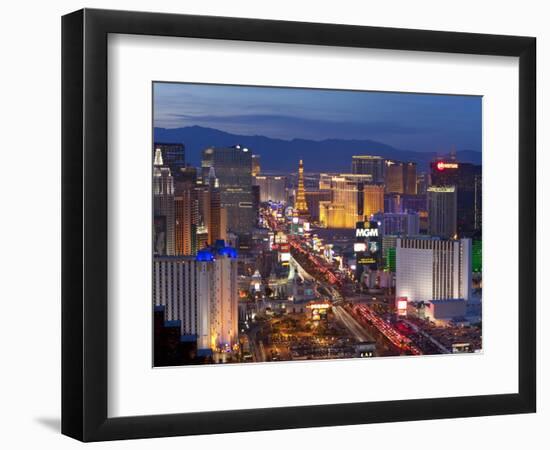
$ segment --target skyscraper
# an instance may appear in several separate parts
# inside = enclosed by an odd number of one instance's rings
[[[320,201],[320,220],[327,228],[355,228],[358,221],[369,220],[371,214],[384,211],[384,185],[370,184],[369,182],[373,177],[369,174],[365,175],[351,174],[341,174],[331,178],[330,188],[331,194],[331,201]]]
[[[187,256],[156,256],[153,262],[153,305],[165,307],[165,319],[171,321],[179,321],[182,335],[188,335],[197,339],[198,349],[210,349],[214,351],[231,350],[238,341],[238,296],[236,251],[219,240],[216,246],[198,251],[197,257]]]
[[[482,166],[468,163],[462,163],[454,159],[436,160],[430,164],[431,172],[431,181],[433,185],[444,186],[455,186],[457,193],[457,229],[460,234],[470,236],[475,235],[480,236],[482,226],[481,219],[482,195]]]
[[[385,183],[385,188],[386,193],[393,193],[404,194],[404,177],[403,179],[404,172],[403,167],[403,163],[396,161],[390,160],[386,160]]]
[[[374,155],[357,155],[352,157],[352,174],[363,175],[371,175],[372,179],[372,182],[381,184],[385,182],[384,173],[385,175],[384,158]]]
[[[307,204],[305,196],[304,179],[304,174],[303,161],[301,160],[299,161],[298,180],[298,185],[294,207],[295,213],[299,216],[305,217],[309,216]]]
[[[196,245],[197,251],[199,251],[203,249],[208,247],[209,243],[209,237],[208,230],[202,221],[201,221],[197,227],[196,236]]]
[[[155,256],[153,262],[153,305],[165,307],[165,320],[172,321],[180,321],[181,335],[202,335],[209,330],[201,328],[201,318],[205,304],[201,299],[197,284],[197,263],[193,256]]]
[[[403,164],[403,190],[404,194],[411,195],[417,195],[417,164],[414,162],[407,162]]]
[[[261,161],[260,155],[254,154],[253,153],[251,161],[252,163],[252,167],[251,172],[252,170],[252,176],[256,176],[260,175],[261,171],[261,165],[260,161]]]
[[[153,212],[154,216],[153,239],[153,252],[157,255],[174,255],[175,249],[175,232],[174,228],[175,224],[174,199],[174,185],[171,173],[170,168],[164,166],[161,150],[157,148],[155,155],[153,173]]]
[[[441,240],[436,238],[410,239],[397,239],[396,250],[396,298],[406,297],[410,301],[423,301],[461,299],[468,301],[471,296],[471,239],[451,240]]]
[[[386,193],[391,194],[401,194],[416,195],[417,191],[417,181],[416,168],[417,166],[415,162],[404,162],[392,160],[385,160],[385,177]]]
[[[197,248],[198,207],[197,192],[192,184],[185,188],[181,188],[179,195],[175,196],[175,255],[192,255],[196,254]]]
[[[257,211],[254,207],[254,201],[252,189],[251,156],[250,150],[237,145],[233,147],[216,148],[212,147],[203,150],[202,167],[203,179],[207,177],[210,172],[210,167],[214,168],[220,191],[221,207],[226,208],[227,218],[227,226],[229,230],[237,234],[244,234],[251,233],[256,223]]]
[[[307,206],[311,221],[317,222],[320,218],[320,203],[324,201],[325,202],[330,202],[331,198],[331,193],[330,189],[318,189],[314,190],[309,190],[305,192]]]
[[[174,199],[175,221],[174,225],[175,233],[175,255],[194,255],[197,250],[197,228],[199,224],[199,200],[197,182],[197,170],[193,167],[182,167],[177,178],[174,179]]]
[[[161,152],[163,160],[165,166],[169,168],[174,178],[178,178],[179,176],[180,169],[186,167],[185,158],[185,148],[183,144],[179,143],[163,143],[155,142],[153,149],[153,157],[155,157],[156,150],[159,149]]]
[[[457,198],[455,186],[430,186],[427,191],[428,215],[429,224],[428,233],[433,236],[437,236],[445,238],[453,238],[457,233]]]
[[[221,196],[218,179],[216,177],[214,168],[211,167],[205,183],[197,186],[199,221],[199,227],[203,226],[202,233],[207,232],[206,241],[208,245],[212,245],[218,240],[226,240],[227,226],[227,221],[226,210],[221,205]],[[205,246],[198,245],[199,249]]]
[[[198,288],[201,295],[201,302],[208,306],[208,331],[209,348],[216,350],[231,350],[238,342],[238,290],[237,267],[237,253],[234,248],[225,246],[224,241],[218,241],[215,246],[198,252],[197,259],[199,265]]]
[[[254,176],[254,183],[260,188],[260,202],[266,202],[270,201],[282,203],[286,201],[287,197],[286,192],[286,177],[280,176],[271,176],[263,175],[263,176]]]
[[[371,184],[362,184],[362,209],[361,206],[361,191],[359,188],[359,215],[362,215],[366,220],[373,214],[380,212],[384,212],[384,189],[383,185]]]

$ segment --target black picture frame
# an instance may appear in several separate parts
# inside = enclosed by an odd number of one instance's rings
[[[92,441],[342,425],[536,412],[536,85],[536,38],[528,37],[398,29],[328,24],[84,9],[62,17],[62,433],[83,441]],[[519,58],[519,232],[519,393],[474,396],[273,408],[108,418],[107,413],[108,386],[107,291],[107,98],[107,36],[111,33],[248,41],[489,55],[515,56]]]

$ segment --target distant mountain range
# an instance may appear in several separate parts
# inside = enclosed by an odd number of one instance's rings
[[[299,159],[303,159],[306,172],[348,172],[351,168],[351,159],[353,155],[368,154],[381,156],[385,158],[403,161],[413,161],[417,162],[419,170],[427,170],[431,161],[437,156],[442,156],[434,152],[420,152],[398,149],[386,144],[371,140],[356,140],[328,139],[320,141],[301,139],[286,140],[270,138],[263,136],[251,136],[237,135],[210,128],[193,126],[171,129],[154,127],[154,141],[159,142],[181,143],[185,145],[187,162],[196,166],[200,165],[201,153],[204,148],[211,146],[218,147],[239,144],[250,149],[252,153],[260,155],[262,171],[271,172],[287,172],[296,170]],[[469,150],[458,150],[456,156],[458,161],[477,164],[481,164],[481,152]]]

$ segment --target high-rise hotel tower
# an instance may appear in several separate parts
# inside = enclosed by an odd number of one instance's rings
[[[434,238],[405,238],[396,240],[396,298],[406,297],[408,301],[450,300],[455,299],[469,300],[471,296],[471,239],[445,240]]]
[[[385,159],[380,156],[372,155],[357,155],[352,157],[352,173],[358,175],[371,175],[373,183],[385,183]]]
[[[210,168],[214,168],[220,192],[221,207],[226,209],[227,217],[227,228],[237,234],[244,234],[251,233],[256,223],[257,211],[254,206],[252,170],[252,156],[249,149],[238,145],[231,147],[211,147],[204,150],[202,157],[202,166],[203,178],[207,178],[210,173]]]
[[[164,166],[161,150],[157,148],[155,155],[153,173],[153,205],[154,215],[153,238],[153,250],[156,255],[175,255],[175,217],[174,194],[174,184],[170,168]]]
[[[238,341],[238,310],[237,255],[235,249],[225,246],[223,241],[218,241],[216,246],[198,251],[197,256],[156,256],[153,261],[153,306],[165,306],[165,320],[179,322],[181,334],[197,339],[197,349],[225,350],[231,350]]]
[[[371,215],[380,212],[384,212],[384,186],[380,184],[371,184],[372,176],[368,174],[361,175],[357,174],[342,174],[335,176],[331,176],[330,183],[331,201],[320,201],[320,221],[328,228],[355,228],[358,221],[369,220]]]
[[[427,190],[427,195],[428,217],[429,222],[428,233],[433,236],[438,236],[444,238],[451,238],[455,236],[457,232],[457,194],[455,186],[430,186]]]

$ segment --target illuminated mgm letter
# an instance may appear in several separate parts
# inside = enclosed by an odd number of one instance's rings
[[[365,238],[372,237],[377,237],[379,236],[378,232],[378,228],[360,228],[356,229],[356,237],[361,237]]]

